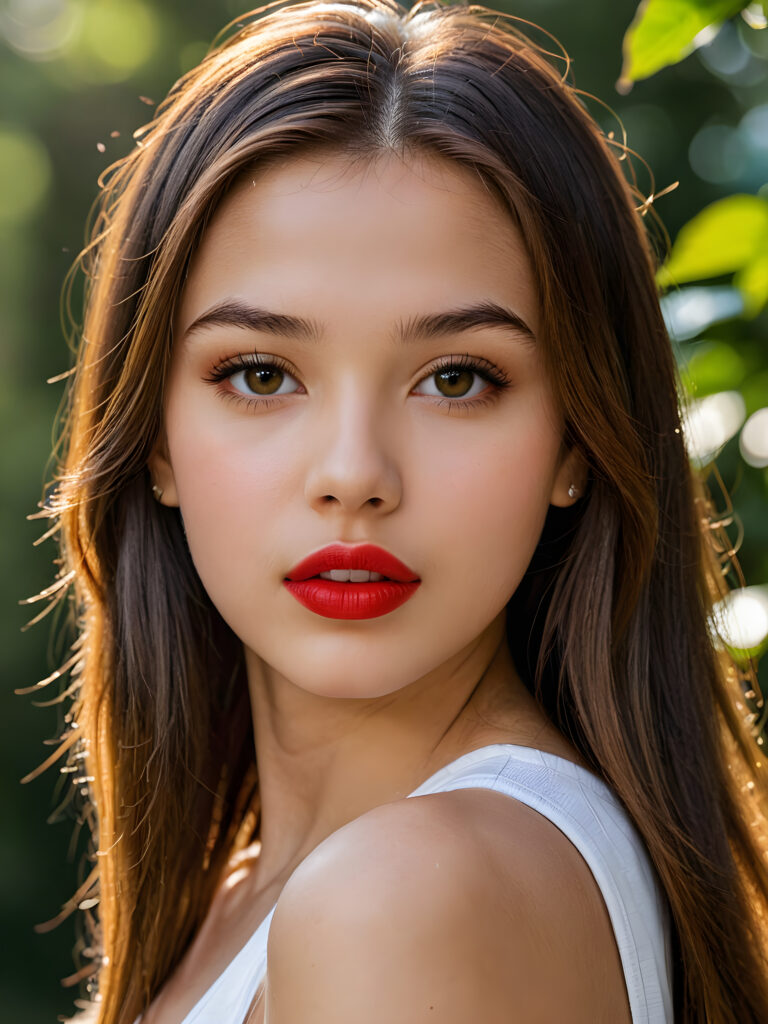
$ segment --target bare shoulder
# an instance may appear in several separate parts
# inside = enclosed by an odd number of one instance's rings
[[[575,1024],[630,1024],[631,1019],[619,955],[601,892],[577,849],[548,819],[508,796],[487,790],[473,789],[405,799],[376,808],[334,833],[308,856],[289,879],[277,904],[269,933],[266,1024],[304,1024],[402,1021],[411,1024],[457,1024],[478,1018],[490,1024],[526,1024],[543,1020],[560,1020]]]

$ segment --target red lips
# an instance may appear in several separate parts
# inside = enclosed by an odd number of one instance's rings
[[[372,544],[348,545],[332,544],[308,556],[291,569],[284,580],[284,584],[289,591],[304,607],[324,617],[340,619],[364,619],[376,617],[389,613],[407,601],[420,586],[420,578],[402,562],[390,553]],[[338,569],[353,570],[366,570],[377,573],[388,578],[379,581],[363,582],[343,582],[318,578],[320,573]]]
[[[296,581],[304,580],[330,570],[366,570],[379,573],[391,580],[402,582],[413,582],[418,580],[418,576],[403,563],[389,552],[373,544],[362,544],[351,546],[340,544],[331,544],[320,550],[309,555],[288,572],[286,579]]]

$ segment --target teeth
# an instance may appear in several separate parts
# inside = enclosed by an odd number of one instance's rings
[[[364,570],[331,570],[318,575],[323,579],[339,582],[367,582],[378,581],[384,578],[381,574]]]

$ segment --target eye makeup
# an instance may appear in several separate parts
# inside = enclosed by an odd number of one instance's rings
[[[439,406],[477,408],[486,405],[512,386],[512,381],[508,374],[488,359],[464,353],[437,360],[418,381],[411,393],[419,397],[436,399]],[[222,397],[254,406],[273,405],[293,394],[306,393],[287,362],[280,357],[258,353],[243,353],[220,361],[203,377],[203,381],[216,387]],[[292,379],[299,385],[295,390],[279,393],[284,383]],[[435,390],[429,393],[415,391],[426,382],[433,382]],[[476,389],[478,381],[484,381],[489,387],[478,393]]]

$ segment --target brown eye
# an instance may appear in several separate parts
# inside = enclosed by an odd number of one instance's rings
[[[259,367],[243,371],[243,381],[254,394],[265,395],[274,394],[279,388],[285,375],[278,367]]]
[[[449,365],[439,367],[422,380],[417,387],[416,393],[433,397],[460,400],[471,400],[486,390],[490,382],[495,382],[488,371],[481,370],[473,365]]]
[[[232,373],[227,374],[233,389],[245,397],[264,397],[284,395],[295,392],[299,387],[298,383],[292,375],[275,363],[262,362],[256,365],[247,366]]]
[[[451,398],[462,397],[466,396],[473,384],[473,379],[476,375],[471,371],[464,369],[447,369],[434,374],[436,385],[441,394]]]

